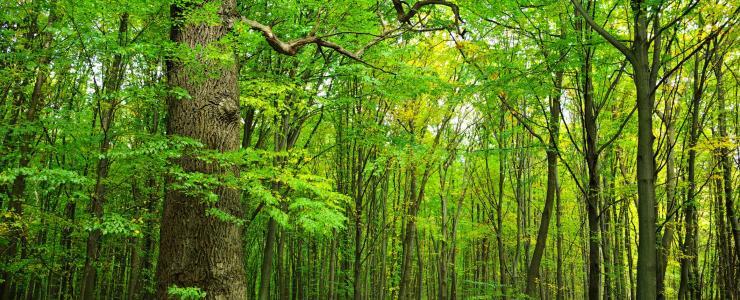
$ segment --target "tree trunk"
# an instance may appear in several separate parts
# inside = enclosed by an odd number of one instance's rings
[[[716,92],[719,110],[718,125],[719,136],[722,140],[724,145],[720,149],[720,161],[722,170],[724,201],[727,218],[731,228],[736,258],[740,262],[740,225],[735,210],[735,204],[733,200],[733,177],[732,173],[733,167],[731,159],[732,152],[730,148],[726,145],[731,143],[727,131],[727,105],[725,100],[724,87],[722,80],[722,68],[724,55],[721,53],[722,49],[716,49],[717,53],[716,58],[713,64],[713,70],[717,81],[716,88]],[[715,47],[720,48],[717,44],[715,37]],[[740,281],[738,281],[736,287],[740,286]],[[740,276],[740,274],[735,275]]]
[[[565,288],[563,274],[563,255],[562,251],[563,247],[563,235],[561,219],[562,210],[561,209],[561,200],[560,187],[558,186],[556,193],[556,226],[557,230],[556,249],[557,260],[556,273],[556,289],[557,287],[556,296],[556,300],[565,300]]]
[[[287,261],[285,254],[285,245],[287,242],[287,236],[286,231],[281,229],[278,241],[277,250],[276,256],[277,256],[276,262],[276,266],[278,282],[278,291],[279,299],[284,300],[288,300],[288,294],[289,290],[288,281],[288,276],[289,270],[287,267]]]
[[[649,62],[649,53],[650,39],[648,35],[647,5],[641,1],[636,1],[632,8],[635,15],[635,21],[633,50],[634,58],[632,62],[634,83],[636,90],[638,125],[637,159],[638,213],[639,242],[638,249],[637,278],[637,299],[656,299],[657,295],[656,283],[657,277],[657,254],[655,196],[655,169],[653,143],[653,112],[655,96],[656,78],[659,62],[654,57],[652,69]],[[661,39],[659,32],[655,31],[657,36],[655,37],[654,46],[659,52]],[[658,24],[656,19],[654,26]]]
[[[558,149],[557,145],[559,137],[560,111],[560,99],[561,95],[560,88],[563,76],[563,72],[558,72],[555,76],[555,88],[557,91],[550,97],[549,136],[549,146],[546,152],[547,160],[547,184],[545,202],[541,218],[535,246],[527,273],[526,294],[534,298],[537,296],[535,286],[539,276],[539,268],[546,244],[549,227],[552,208],[557,190],[558,181],[557,177],[558,173]]]
[[[412,290],[410,286],[411,273],[412,269],[411,263],[415,249],[414,249],[416,237],[416,224],[417,204],[416,202],[418,198],[417,193],[417,184],[416,167],[412,165],[407,172],[410,181],[409,188],[408,204],[405,228],[402,246],[403,256],[402,254],[401,276],[399,284],[399,295],[398,299],[404,300],[410,298]]]
[[[450,274],[448,277],[450,278],[449,299],[453,300],[457,300],[457,281],[456,264],[456,260],[457,246],[456,248],[457,227],[462,210],[463,205],[463,201],[465,198],[465,189],[462,194],[459,196],[452,221],[451,231],[452,229],[451,237],[450,241],[453,246],[449,254]]]
[[[99,146],[100,156],[97,167],[95,188],[91,203],[91,210],[93,217],[98,223],[102,222],[104,204],[107,200],[107,187],[106,182],[111,162],[107,156],[112,140],[112,134],[111,129],[114,123],[116,109],[118,100],[115,94],[120,88],[123,81],[125,70],[124,57],[120,54],[116,54],[113,59],[113,63],[105,76],[103,86],[103,95],[96,95],[104,99],[98,99],[98,108],[100,115],[100,125],[103,136]],[[96,270],[101,244],[102,233],[100,229],[96,228],[89,233],[87,241],[86,259],[84,269],[84,274],[81,294],[83,299],[93,299],[96,286]],[[120,17],[118,36],[120,46],[124,46],[127,42],[128,14],[124,12]]]
[[[37,21],[38,14],[29,23],[29,31],[26,37],[31,45],[27,45],[33,50],[40,52],[39,58],[36,62],[39,67],[36,71],[34,84],[30,99],[25,110],[25,116],[20,117],[20,112],[25,104],[26,100],[25,92],[19,88],[17,100],[14,104],[20,111],[12,116],[11,124],[15,124],[20,119],[30,124],[36,122],[43,105],[45,95],[43,89],[49,77],[51,56],[48,52],[52,44],[54,37],[50,31],[39,32]],[[17,222],[23,218],[23,208],[26,185],[26,175],[22,171],[13,180],[7,214],[2,219],[3,223]],[[20,153],[18,164],[18,169],[29,167],[31,160],[32,145],[36,133],[32,130],[20,133],[20,141],[12,141],[9,130],[4,142],[10,141],[9,146],[17,142]],[[4,258],[2,262],[4,263],[15,258],[19,248],[21,249],[21,257],[23,258],[26,241],[26,237],[20,231],[12,230],[9,234],[7,245],[0,248]],[[3,271],[0,286],[0,298],[7,299],[15,297],[18,290],[13,274],[9,274]],[[55,8],[56,2],[52,1],[46,26],[51,28],[58,19]],[[20,87],[24,87],[30,80],[24,80]]]
[[[405,300],[406,299],[410,299],[410,293],[411,263],[414,251],[416,230],[415,216],[415,212],[413,209],[413,204],[410,204],[407,219],[405,226],[405,232],[402,246],[403,252],[401,270],[401,277],[399,285],[399,299]],[[413,193],[416,188],[416,179],[412,171],[411,187],[412,199],[414,199]]]
[[[673,150],[676,143],[674,117],[674,106],[673,102],[670,98],[666,103],[665,111],[663,113],[663,118],[666,125],[666,133],[667,137],[666,154],[666,214],[670,213],[675,207],[675,193],[676,179]],[[659,299],[665,299],[665,275],[668,263],[668,258],[673,239],[674,231],[674,222],[667,219],[661,240],[661,246],[658,255],[657,293]]]
[[[270,285],[272,269],[272,263],[274,255],[274,246],[276,238],[277,223],[274,219],[270,218],[267,227],[267,232],[265,240],[265,245],[263,253],[263,257],[261,267],[261,276],[259,296],[259,300],[265,300],[270,299]]]
[[[206,214],[206,210],[213,207],[237,217],[241,218],[240,191],[222,186],[211,191],[219,197],[215,204],[208,204],[205,198],[172,187],[178,180],[170,176],[167,180],[168,186],[166,192],[160,232],[160,249],[157,272],[157,298],[162,299],[168,298],[167,291],[170,286],[199,288],[207,293],[207,299],[242,299],[246,297],[243,247],[241,231],[238,225],[220,220]],[[173,57],[167,61],[168,81],[171,87],[186,90],[190,97],[168,99],[168,134],[189,137],[199,140],[206,148],[222,152],[237,150],[240,145],[240,124],[236,65],[230,62],[215,61],[198,54],[194,63],[187,64]],[[193,7],[175,4],[171,8],[173,23],[170,37],[172,41],[196,51],[201,47],[213,46],[230,31],[226,25],[235,11],[235,0],[223,0],[219,9],[220,22],[214,25],[192,24],[184,21],[184,13]],[[188,153],[174,161],[185,173],[200,172],[208,174],[238,174],[238,169],[231,167],[223,168],[200,160]],[[231,49],[221,49],[226,53],[231,53]]]
[[[698,281],[699,277],[697,268],[698,264],[698,216],[696,206],[697,196],[696,173],[696,162],[697,154],[696,147],[700,133],[700,107],[702,100],[704,80],[704,72],[699,70],[699,60],[697,57],[693,77],[693,87],[692,100],[690,106],[690,122],[688,148],[687,177],[688,185],[686,199],[684,207],[684,218],[685,236],[683,246],[683,255],[681,261],[681,283],[679,289],[679,298],[686,297],[692,299],[697,299],[701,292]]]
[[[600,240],[601,242],[604,274],[603,278],[604,282],[603,286],[602,299],[607,300],[611,300],[613,289],[613,266],[611,258],[611,241],[610,236],[611,218],[610,214],[612,210],[610,204],[613,200],[608,192],[604,194],[604,199],[603,204],[599,212],[601,223],[601,236]],[[603,186],[608,187],[608,184],[606,178],[608,174],[602,179]]]
[[[127,295],[127,299],[132,300],[139,299],[139,291],[141,290],[141,286],[139,284],[140,265],[139,246],[138,238],[132,237],[130,240],[130,252],[129,256],[130,264],[130,268],[128,284]]]
[[[504,154],[500,152],[499,154],[498,197],[496,213],[497,230],[496,234],[499,263],[499,273],[502,299],[506,300],[508,295],[507,296],[506,255],[503,239],[503,206],[504,194],[503,192],[505,180],[505,162],[506,160]],[[504,140],[502,135],[505,128],[505,118],[503,114],[501,115],[499,126],[498,145],[502,150],[504,146]]]
[[[600,188],[599,165],[599,154],[597,151],[597,132],[596,107],[593,97],[593,86],[591,74],[591,59],[594,52],[587,48],[586,50],[582,74],[583,78],[583,89],[584,113],[583,120],[586,133],[586,139],[584,147],[588,172],[588,181],[586,193],[586,206],[588,222],[589,256],[588,268],[589,272],[588,289],[589,300],[598,300],[600,295],[601,281],[601,277],[600,264],[601,260],[600,249]]]

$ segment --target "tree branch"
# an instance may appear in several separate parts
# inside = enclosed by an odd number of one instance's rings
[[[576,10],[584,19],[589,25],[593,29],[598,33],[618,50],[625,55],[630,62],[634,61],[633,55],[630,49],[626,47],[623,43],[618,40],[595,22],[577,1],[578,0],[570,0],[574,6]]]
[[[308,36],[286,42],[277,37],[270,26],[265,25],[253,20],[243,17],[240,19],[254,30],[260,31],[269,45],[276,51],[279,53],[290,56],[295,56],[305,45],[314,44],[320,47],[330,48],[346,57],[383,72],[393,74],[393,73],[371,64],[365,61],[356,53],[350,51],[335,43],[326,40],[321,37],[314,34],[309,34]],[[385,36],[381,34],[379,37],[373,40],[374,41]],[[365,47],[362,48],[364,51]]]
[[[455,23],[457,26],[462,20],[459,13],[459,8],[456,4],[449,1],[441,0],[422,0],[417,2],[405,12],[403,5],[405,3],[401,0],[392,0],[394,8],[397,13],[397,20],[401,23],[409,24],[411,18],[415,16],[423,7],[431,5],[440,5],[449,7],[452,11],[454,15]]]
[[[599,147],[598,146],[597,152],[596,150],[597,155],[601,153],[619,137],[620,137],[622,132],[634,114],[637,108],[637,105],[635,104],[625,120],[621,123],[616,133],[606,142]]]

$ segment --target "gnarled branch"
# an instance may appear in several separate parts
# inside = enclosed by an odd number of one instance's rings
[[[418,1],[406,11],[404,8],[404,2],[401,0],[392,0],[394,8],[397,13],[397,18],[400,23],[408,24],[413,17],[425,6],[436,5],[446,6],[450,8],[454,14],[455,24],[459,24],[462,20],[459,13],[459,7],[454,3],[449,1],[441,0],[424,0]]]
[[[393,74],[369,63],[363,60],[361,57],[365,50],[400,32],[404,32],[403,29],[410,30],[410,19],[414,17],[423,7],[433,5],[440,5],[449,7],[453,12],[456,26],[462,21],[459,12],[459,7],[453,2],[442,0],[422,0],[417,2],[406,11],[403,6],[404,2],[401,0],[392,0],[395,9],[397,13],[398,20],[401,24],[399,27],[385,30],[366,45],[362,46],[357,52],[353,52],[333,42],[326,40],[327,37],[338,35],[341,33],[330,34],[322,36],[316,35],[315,31],[318,26],[315,27],[307,36],[290,41],[283,41],[274,33],[272,27],[253,20],[241,16],[241,21],[248,25],[253,30],[260,31],[265,38],[268,44],[277,52],[285,55],[294,56],[305,46],[311,44],[332,49],[344,56],[370,67],[384,72]]]
[[[277,52],[285,55],[294,56],[298,53],[300,49],[309,44],[315,44],[320,47],[330,48],[339,53],[347,57],[370,67],[387,73],[391,73],[369,63],[360,58],[359,54],[348,50],[337,44],[323,39],[323,36],[317,36],[313,33],[301,38],[286,42],[277,37],[270,26],[259,23],[259,22],[242,17],[241,20],[248,25],[254,30],[260,31],[270,46]]]

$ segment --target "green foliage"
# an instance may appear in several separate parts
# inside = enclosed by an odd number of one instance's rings
[[[314,0],[236,1],[236,11],[225,14],[220,5],[228,1],[194,0],[37,0],[0,2],[0,254],[0,272],[20,298],[80,298],[86,271],[96,270],[96,298],[154,299],[163,204],[175,191],[200,204],[209,220],[239,225],[250,298],[258,293],[263,267],[271,267],[271,289],[310,299],[349,298],[358,284],[361,298],[400,298],[402,274],[410,274],[408,291],[420,298],[437,298],[440,270],[446,266],[448,288],[464,299],[524,298],[524,283],[545,207],[548,149],[557,151],[560,225],[552,214],[537,284],[549,299],[559,290],[578,298],[586,289],[589,232],[584,195],[589,180],[584,98],[586,74],[591,77],[598,164],[601,266],[605,286],[611,286],[611,299],[630,298],[616,293],[634,277],[639,234],[635,174],[638,125],[634,111],[634,71],[625,56],[579,18],[569,1],[424,1]],[[654,74],[663,83],[654,92],[653,125],[658,237],[671,228],[675,232],[667,258],[667,298],[678,297],[683,262],[697,259],[704,294],[722,298],[723,279],[731,277],[725,255],[734,253],[731,222],[726,187],[737,196],[738,90],[737,2],[619,1],[589,1],[593,20],[627,46],[635,37],[631,3],[641,3],[663,36]],[[170,110],[183,101],[215,99],[222,68],[237,68],[239,115],[230,124],[238,127],[241,148],[231,151],[212,151],[200,140],[172,134]],[[197,32],[224,32],[224,38],[177,43],[169,39],[173,25]],[[696,209],[699,253],[687,255],[687,210]],[[557,150],[550,147],[550,106],[556,97],[561,101]],[[206,299],[207,287],[169,287],[168,294],[179,299]],[[238,209],[222,209],[220,195],[227,190],[241,195]],[[277,53],[271,37],[299,48],[293,56]],[[276,223],[274,248],[266,249],[267,225]],[[698,108],[697,143],[692,145],[692,109]],[[565,286],[559,288],[554,279],[557,266],[564,267]],[[271,27],[271,34],[250,27],[243,17]],[[172,86],[174,75],[189,79],[189,89]],[[202,262],[214,263],[208,255],[223,254],[215,249],[202,249]],[[419,3],[414,17],[403,25],[397,20]],[[689,152],[694,153],[694,180],[689,183]],[[128,15],[127,33],[118,34],[123,14]],[[456,25],[451,5],[457,5],[462,18]],[[200,166],[197,171],[181,167],[183,160]],[[100,249],[94,262],[87,264],[91,249]],[[677,177],[669,182],[669,160]],[[265,266],[266,253],[273,253],[273,261]],[[202,120],[188,120],[194,131]],[[557,236],[563,237],[558,259]],[[404,240],[413,229],[416,240]],[[401,271],[406,254],[409,269]]]
[[[115,213],[110,213],[105,215],[104,215],[101,223],[94,223],[84,228],[88,231],[99,230],[105,235],[118,235],[126,237],[142,237],[140,225],[141,221],[137,219],[131,220],[127,219],[122,216]]]
[[[177,287],[176,285],[169,287],[167,291],[168,295],[177,297],[181,300],[188,300],[205,299],[208,294],[197,287]]]

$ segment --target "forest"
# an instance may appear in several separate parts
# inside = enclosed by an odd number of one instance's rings
[[[740,299],[740,3],[732,0],[0,0],[0,300],[65,299],[272,299],[291,300],[314,299],[591,299]]]

